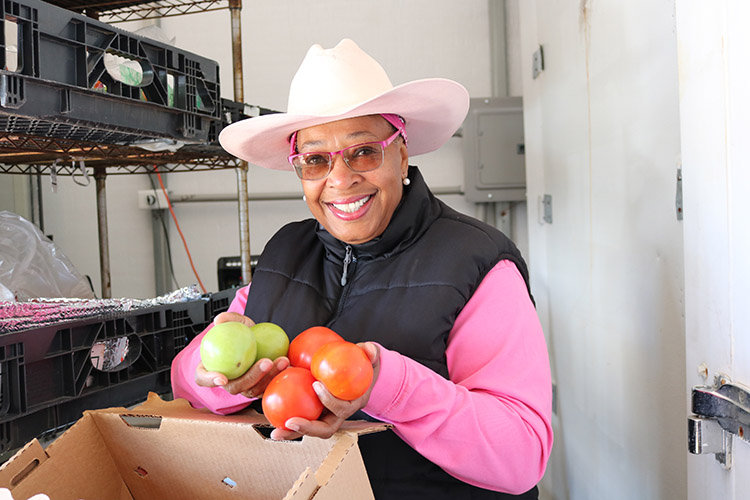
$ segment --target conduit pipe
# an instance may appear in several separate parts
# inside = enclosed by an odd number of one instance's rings
[[[213,202],[233,202],[238,200],[238,196],[231,193],[203,194],[174,194],[170,193],[169,198],[172,203]],[[249,193],[245,191],[246,201],[279,201],[302,200],[302,192],[285,192]],[[432,193],[438,196],[445,195],[465,195],[460,186],[444,187],[431,189]]]

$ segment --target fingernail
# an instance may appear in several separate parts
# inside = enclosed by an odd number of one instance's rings
[[[221,386],[225,384],[224,380],[222,378],[218,377],[213,380],[213,381],[215,385],[217,385]]]
[[[270,360],[266,359],[262,359],[259,365],[260,369],[265,372],[270,371],[271,367],[272,369],[273,364]]]
[[[313,382],[313,387],[315,391],[318,395],[323,395],[325,391],[325,387],[322,382],[318,381]]]
[[[300,430],[300,426],[294,423],[287,422],[286,424],[285,422],[285,427],[289,430],[296,432]]]

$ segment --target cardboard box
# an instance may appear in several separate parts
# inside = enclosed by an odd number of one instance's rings
[[[45,449],[35,439],[20,450],[0,468],[0,487],[9,488],[16,500],[24,500],[38,493],[47,494],[51,500],[100,500],[233,499],[274,500],[289,499],[342,500],[374,498],[357,443],[358,435],[385,429],[387,425],[368,422],[347,422],[347,427],[328,440],[308,437],[295,441],[274,441],[264,437],[259,428],[268,425],[264,417],[253,410],[223,417],[194,409],[184,400],[165,402],[152,392],[145,403],[131,410],[115,408],[85,412],[81,419]]]

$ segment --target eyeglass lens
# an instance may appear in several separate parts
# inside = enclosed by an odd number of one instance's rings
[[[376,142],[355,145],[345,149],[340,152],[345,162],[350,169],[356,172],[366,172],[376,169],[382,164],[384,157],[384,149],[381,143]],[[333,162],[333,154],[325,152],[313,152],[298,155],[293,158],[293,164],[300,178],[304,180],[318,180],[327,176],[332,168]]]

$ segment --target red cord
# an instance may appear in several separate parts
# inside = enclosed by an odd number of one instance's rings
[[[174,212],[168,195],[163,183],[157,166],[154,164],[154,170],[156,174],[163,193],[167,202],[171,214],[181,238],[189,260],[191,267],[203,293],[207,293],[205,288],[195,268],[189,249]]]

